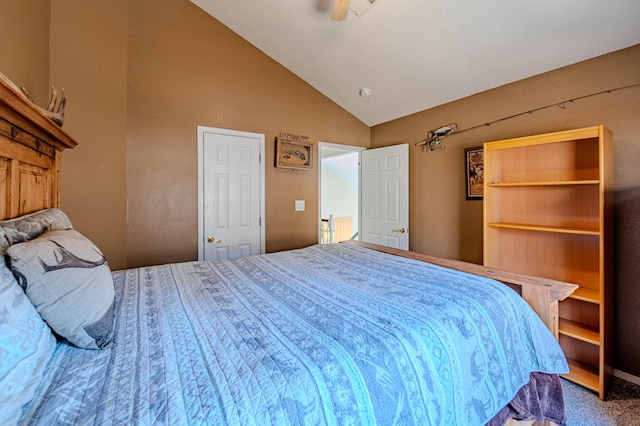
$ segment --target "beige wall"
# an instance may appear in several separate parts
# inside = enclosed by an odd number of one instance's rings
[[[565,108],[553,107],[477,129],[450,136],[443,140],[446,149],[427,152],[413,144],[424,138],[429,130],[454,122],[461,130],[540,107],[589,94],[640,83],[640,45],[508,85],[374,127],[371,132],[372,148],[400,142],[410,142],[410,248],[421,253],[482,263],[482,202],[465,199],[464,148],[480,146],[489,141],[603,124],[612,130],[614,136],[616,256],[616,367],[640,377],[640,338],[635,331],[640,328],[640,263],[637,258],[640,248],[640,186],[640,86],[566,103]]]
[[[126,235],[126,209],[127,67],[127,0],[56,0],[51,2],[50,72],[51,80],[57,86],[65,88],[68,97],[64,127],[79,143],[77,148],[62,152],[62,167],[61,207],[69,216],[75,228],[84,234],[100,247],[112,268],[118,269],[126,267],[127,246]]]
[[[50,0],[22,0],[18,1],[4,1],[0,7],[3,16],[0,27],[0,71],[20,87],[27,88],[35,103],[43,107],[47,106],[49,94],[49,39],[50,17]]]
[[[273,166],[275,138],[280,132],[307,135],[312,142],[324,141],[364,146],[369,145],[369,128],[187,0],[138,0],[129,4],[128,90],[128,141],[127,152],[128,210],[128,266],[196,259],[197,255],[197,124],[266,134],[266,249],[272,251],[301,247],[317,242],[318,183],[317,154],[313,171],[277,169]],[[306,212],[294,212],[294,199],[306,199]]]
[[[18,85],[27,88],[38,105],[46,107],[49,96],[49,86],[54,85],[59,92],[64,88],[68,99],[63,127],[80,143],[76,149],[64,151],[62,155],[62,171],[61,206],[70,217],[75,227],[97,243],[113,268],[126,267],[126,173],[126,80],[127,1],[86,0],[81,2],[66,0],[23,0],[3,2],[0,8],[4,21],[0,29],[0,70]]]

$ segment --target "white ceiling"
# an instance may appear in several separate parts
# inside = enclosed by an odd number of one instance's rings
[[[385,122],[512,82],[640,43],[640,0],[380,0],[360,18],[350,11],[345,21],[332,21],[330,17],[333,0],[190,0],[369,126]],[[366,87],[372,90],[370,97],[360,97],[359,90]]]

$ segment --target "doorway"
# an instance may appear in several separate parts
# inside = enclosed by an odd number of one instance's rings
[[[351,239],[358,239],[360,225],[360,187],[359,166],[360,154],[366,148],[331,143],[319,142],[318,146],[320,163],[319,172],[319,219],[320,217],[318,243],[331,243]]]

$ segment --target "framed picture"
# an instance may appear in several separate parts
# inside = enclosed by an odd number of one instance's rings
[[[469,148],[465,149],[466,188],[466,200],[483,200],[483,168],[484,164],[483,147],[476,147],[474,148]]]
[[[313,144],[308,142],[296,141],[278,137],[276,141],[276,153],[275,166],[280,168],[303,169],[313,169]]]

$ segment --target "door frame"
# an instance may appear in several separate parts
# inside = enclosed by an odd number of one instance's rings
[[[265,165],[264,157],[265,145],[265,135],[256,133],[197,125],[197,160],[198,214],[198,260],[204,260],[204,246],[205,242],[204,227],[204,187],[203,183],[204,177],[204,137],[205,133],[215,133],[239,137],[245,137],[254,139],[258,139],[260,160],[259,163],[260,188],[260,253],[265,253],[266,244],[265,239]]]
[[[360,170],[361,152],[367,150],[367,148],[358,146],[338,144],[337,143],[321,142],[319,140],[318,145],[318,209],[317,217],[318,235],[318,243],[322,243],[322,235],[320,227],[322,216],[322,154],[321,150],[325,148],[339,150],[346,152],[354,152],[358,153],[358,168],[359,166],[358,175],[358,214],[358,232],[360,232],[361,212],[361,183]]]

